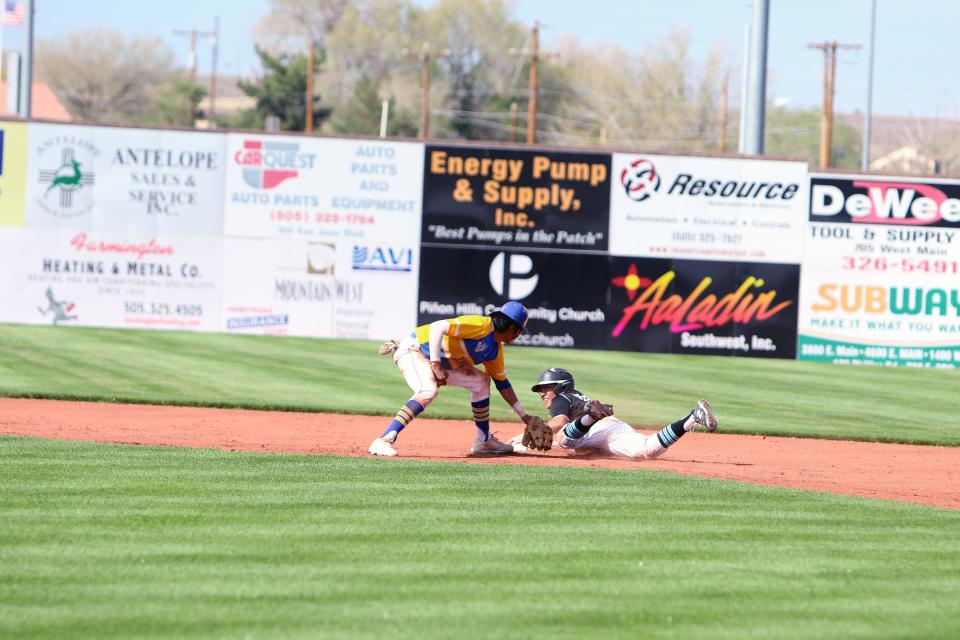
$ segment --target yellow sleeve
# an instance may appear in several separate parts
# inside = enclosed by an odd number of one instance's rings
[[[498,353],[495,359],[484,362],[483,366],[488,375],[496,381],[502,382],[508,379],[505,371],[504,358],[504,351],[502,345],[498,345]],[[500,387],[498,384],[498,390]]]
[[[462,339],[480,339],[493,332],[492,320],[487,316],[462,316],[449,320],[450,326],[449,336]]]

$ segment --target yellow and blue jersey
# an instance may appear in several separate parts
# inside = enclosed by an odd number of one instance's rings
[[[495,341],[491,317],[475,315],[468,315],[446,320],[450,325],[449,333],[442,338],[440,359],[442,368],[453,369],[482,364],[487,374],[493,378],[498,389],[502,389],[510,386],[505,371],[502,345]],[[430,349],[429,340],[430,324],[417,327],[413,332],[425,357],[430,358]]]

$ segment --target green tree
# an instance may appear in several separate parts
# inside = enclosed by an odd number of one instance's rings
[[[306,112],[307,62],[305,54],[281,54],[274,56],[259,47],[255,48],[264,72],[262,77],[253,82],[241,81],[237,84],[243,92],[257,100],[255,110],[263,120],[272,115],[280,118],[280,129],[290,131],[303,131],[306,123]],[[331,115],[331,109],[321,105],[319,96],[315,96],[312,104],[314,125],[317,127]],[[322,49],[315,58],[315,70],[322,66],[325,57]]]
[[[395,98],[400,112],[419,114],[421,98],[421,65],[417,57],[427,45],[432,61],[430,80],[431,136],[506,141],[510,136],[510,104],[516,102],[519,111],[517,139],[526,140],[530,27],[515,19],[515,3],[510,0],[436,0],[431,3],[405,0],[270,0],[270,12],[262,22],[262,36],[268,41],[286,46],[288,51],[300,51],[305,37],[322,43],[329,61],[317,83],[339,111],[356,98],[357,85],[365,74],[382,94]],[[714,151],[718,147],[720,99],[727,64],[723,49],[717,46],[701,60],[693,57],[689,32],[676,30],[635,54],[601,42],[582,46],[571,36],[541,43],[540,88],[538,95],[538,142],[567,145],[610,145],[682,151]]]
[[[434,60],[431,70],[431,136],[489,139],[509,136],[508,110],[501,114],[502,105],[524,98],[525,76],[517,97],[517,76],[525,58],[508,52],[528,45],[529,29],[512,18],[514,4],[508,0],[439,0],[429,7],[407,0],[270,0],[270,11],[261,21],[258,33],[261,41],[282,46],[288,51],[301,51],[304,38],[311,38],[328,52],[328,66],[317,83],[326,96],[333,96],[335,110],[339,112],[354,95],[356,86],[365,74],[383,94],[395,99],[398,114],[419,114],[421,96],[421,66],[417,56],[427,44]]]
[[[350,99],[343,107],[338,108],[330,122],[331,129],[336,133],[371,135],[378,135],[380,126],[382,102],[375,82],[364,74],[357,83]],[[392,96],[388,102],[388,112],[387,135],[414,137],[418,134],[418,126],[408,112],[398,109]]]
[[[815,107],[804,109],[790,109],[768,105],[766,111],[764,154],[806,159],[815,168],[819,162],[820,128],[820,109]],[[835,168],[855,169],[859,168],[861,149],[861,136],[857,128],[835,118],[831,148],[832,159],[831,166]]]
[[[198,112],[198,105],[207,96],[207,89],[192,82],[188,78],[181,76],[174,76],[166,85],[161,88],[152,103],[150,112],[143,117],[142,122],[153,124],[164,124],[184,126],[193,126]]]
[[[217,116],[217,128],[232,129],[261,130],[265,128],[265,124],[263,116],[255,109],[247,109],[225,117],[221,116]]]

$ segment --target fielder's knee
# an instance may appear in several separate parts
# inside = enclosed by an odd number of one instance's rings
[[[477,402],[490,398],[490,376],[477,368],[471,367],[459,370],[452,380],[448,379],[448,383],[464,388],[471,392],[471,402]]]
[[[489,389],[482,391],[472,391],[471,396],[471,402],[475,403],[480,402],[484,400],[488,400],[490,398]]]
[[[490,376],[475,369],[474,370],[476,373],[469,376],[468,380],[469,388],[474,396],[483,395],[489,397],[490,381],[491,380]]]
[[[413,397],[413,399],[420,403],[425,408],[431,404],[438,395],[438,389],[428,389],[426,390],[422,390],[416,393]]]

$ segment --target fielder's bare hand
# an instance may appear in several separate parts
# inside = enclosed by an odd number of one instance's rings
[[[438,386],[445,386],[447,379],[447,374],[439,362],[431,361],[430,364],[431,370],[437,382]]]

